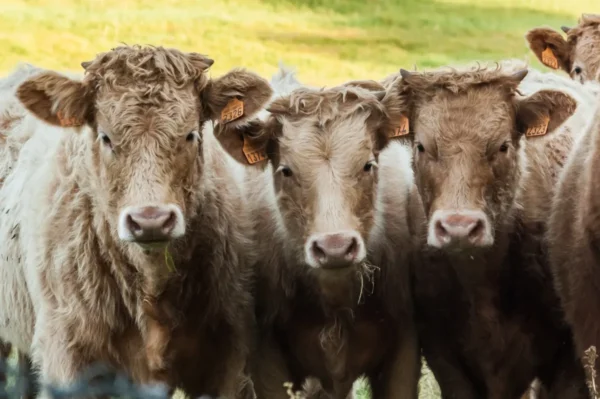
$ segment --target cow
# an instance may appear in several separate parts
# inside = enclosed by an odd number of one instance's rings
[[[427,221],[422,236],[422,257],[414,272],[414,302],[416,323],[423,353],[440,386],[443,398],[519,398],[537,377],[553,398],[584,398],[586,393],[583,371],[574,358],[570,331],[563,321],[548,265],[544,234],[551,194],[568,151],[590,109],[584,95],[575,90],[570,80],[563,86],[539,83],[545,80],[534,76],[530,86],[525,78],[531,71],[526,68],[520,70],[501,65],[458,69],[444,68],[422,73],[401,70],[400,75],[388,88],[388,93],[382,102],[409,130],[407,138],[412,144],[412,167]]]
[[[215,134],[227,151],[247,169],[247,195],[249,206],[253,210],[259,262],[256,266],[256,300],[259,337],[255,355],[251,357],[251,374],[257,396],[264,399],[288,398],[283,383],[292,382],[291,389],[311,398],[347,398],[357,377],[367,375],[374,398],[417,398],[420,369],[420,353],[413,323],[409,269],[418,241],[413,237],[420,211],[409,165],[410,152],[395,137],[394,125],[380,101],[386,91],[375,81],[354,81],[338,86],[320,89],[307,87],[296,80],[293,72],[284,68],[272,79],[274,97],[258,118],[239,128],[220,123]],[[398,164],[397,159],[404,156],[405,165]]]
[[[238,182],[236,165],[213,137],[212,121],[235,119],[231,125],[246,123],[272,95],[267,81],[250,71],[235,69],[214,80],[207,76],[213,60],[203,55],[170,48],[134,45],[117,47],[81,64],[86,72],[80,81],[49,70],[36,74],[19,85],[15,93],[26,111],[14,134],[30,135],[19,150],[18,158],[0,190],[0,276],[0,337],[30,355],[43,383],[59,386],[71,383],[90,366],[101,362],[126,373],[138,383],[161,383],[194,396],[253,397],[252,387],[246,373],[246,362],[252,343],[253,323],[251,225]]]
[[[600,145],[600,107],[598,107],[585,132],[575,145],[569,157],[558,185],[552,206],[548,227],[549,254],[556,288],[559,295],[566,319],[572,330],[577,357],[582,360],[584,365],[589,363],[585,359],[585,353],[592,345],[600,350],[600,294],[598,290],[600,274],[597,270],[600,265],[600,257],[598,253],[599,243],[598,203],[600,196],[600,191],[596,177]],[[600,362],[596,361],[591,363],[598,373]],[[598,386],[600,379],[597,373],[594,385]]]
[[[573,29],[562,25],[561,29],[566,35],[566,39],[558,32],[552,29],[543,27],[532,29],[525,36],[531,50],[542,63],[548,67],[556,70],[560,69],[569,74],[571,78],[580,82],[591,80],[600,81],[600,14],[582,14],[577,25]]]

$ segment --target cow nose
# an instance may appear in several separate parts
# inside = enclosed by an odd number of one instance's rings
[[[436,212],[433,219],[433,238],[430,231],[429,244],[434,246],[439,247],[455,242],[466,242],[476,246],[492,245],[492,239],[486,215],[480,211],[464,211],[462,212],[454,212],[450,213],[444,212]]]
[[[119,234],[120,238],[126,241],[130,241],[142,243],[147,242],[162,242],[182,236],[184,232],[183,216],[179,208],[173,205],[166,205],[164,206],[154,206],[130,207],[123,211],[121,215],[121,220],[119,224]]]
[[[355,232],[339,232],[339,233],[315,235],[309,240],[308,257],[308,262],[311,266],[327,268],[336,268],[348,266],[364,259],[364,243],[359,234]]]

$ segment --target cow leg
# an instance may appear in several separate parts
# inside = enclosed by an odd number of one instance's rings
[[[283,384],[294,382],[282,352],[276,343],[268,339],[264,339],[259,343],[252,360],[252,380],[253,380],[257,398],[262,399],[290,399]]]
[[[554,374],[542,379],[542,383],[547,389],[548,399],[559,399],[563,398],[576,399],[587,399],[591,396],[585,382],[585,374],[582,366],[576,357],[572,347],[568,345],[563,348],[561,353],[554,363]]]
[[[377,373],[378,375],[369,377],[373,399],[390,399],[395,398],[418,399],[418,385],[421,367],[421,362],[420,349],[416,331],[414,328],[407,328],[402,331],[395,351],[392,355],[390,361],[386,363],[381,373]]]
[[[10,344],[2,341],[0,341],[0,363],[3,363],[6,368],[8,365],[8,359],[10,355],[12,349]],[[4,372],[0,371],[0,384],[2,384],[6,382],[6,375]]]
[[[423,348],[427,350],[424,352],[425,358],[440,388],[442,399],[481,399],[484,395],[478,393],[475,387],[470,381],[468,377],[465,373],[456,355],[450,351],[448,351],[443,342],[439,342],[435,339],[427,345],[424,341]]]
[[[24,354],[19,351],[18,354],[18,362],[21,374],[26,380],[26,386],[25,399],[33,399],[38,395],[39,391],[39,387],[38,378],[35,372],[32,361],[30,356]]]

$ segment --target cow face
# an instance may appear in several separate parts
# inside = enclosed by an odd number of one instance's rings
[[[600,80],[600,15],[584,14],[575,28],[561,27],[566,34],[566,40],[561,33],[547,28],[537,28],[530,31],[526,35],[530,48],[541,62],[553,69],[560,68],[569,74],[572,79],[583,82],[590,80]]]
[[[503,75],[501,70],[478,70],[467,72],[435,72],[418,74],[402,71],[402,78],[395,83],[384,100],[388,109],[394,109],[410,119],[410,138],[413,144],[413,165],[416,181],[428,219],[427,243],[432,247],[485,248],[494,244],[495,233],[508,225],[525,164],[524,141],[551,133],[573,113],[576,106],[575,100],[562,92],[547,90],[539,91],[526,98],[519,98],[515,90],[527,73],[527,69],[512,75]]]
[[[21,102],[39,118],[53,125],[88,129],[76,129],[88,133],[87,148],[90,157],[91,181],[98,210],[105,212],[114,233],[122,241],[135,243],[146,248],[162,247],[170,241],[184,236],[187,222],[196,214],[199,205],[203,174],[202,127],[205,122],[220,117],[221,112],[231,101],[240,99],[245,105],[244,116],[236,119],[236,124],[244,121],[246,115],[253,115],[270,96],[271,91],[266,81],[253,74],[238,70],[212,81],[207,78],[206,71],[213,61],[199,54],[161,48],[120,47],[98,56],[94,61],[83,63],[86,73],[83,81],[76,81],[52,72],[44,72],[25,81],[18,89],[18,96]]]
[[[366,241],[374,222],[375,199],[378,177],[378,154],[387,145],[391,123],[380,101],[385,91],[374,92],[373,88],[384,89],[373,81],[358,81],[326,90],[296,89],[291,95],[274,100],[268,108],[270,115],[266,122],[255,121],[255,127],[248,126],[240,130],[223,128],[219,135],[220,140],[232,155],[241,162],[263,168],[269,160],[272,165],[273,179],[277,201],[277,212],[281,217],[286,236],[286,243],[297,262],[321,271],[341,270],[365,264],[367,252]],[[251,150],[260,155],[254,159],[247,156]]]

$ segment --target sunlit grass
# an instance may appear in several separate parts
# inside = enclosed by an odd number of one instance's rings
[[[246,66],[268,77],[275,72],[279,60],[296,67],[302,80],[311,84],[332,84],[351,79],[380,78],[401,68],[429,67],[472,60],[495,60],[508,57],[531,58],[523,37],[527,29],[544,24],[556,27],[574,24],[579,13],[593,11],[593,0],[574,0],[569,2],[553,0],[400,0],[232,0],[228,1],[206,0],[0,0],[0,72],[7,73],[21,60],[60,70],[79,70],[81,62],[122,42],[166,45],[208,54],[216,60],[212,73],[219,74],[235,66]]]

